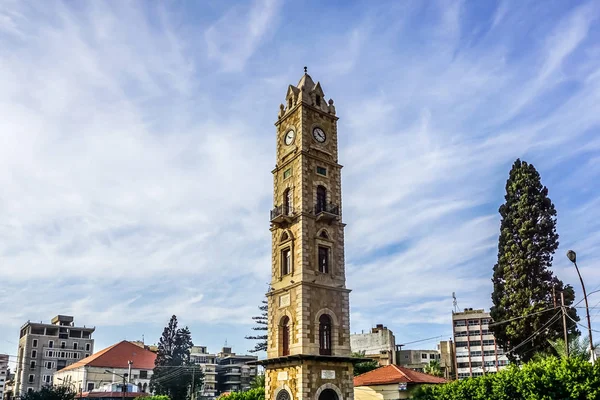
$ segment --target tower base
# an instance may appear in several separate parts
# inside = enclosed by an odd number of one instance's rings
[[[361,359],[347,357],[304,355],[294,355],[264,360],[259,362],[266,367],[265,376],[265,400],[353,400],[353,364]]]

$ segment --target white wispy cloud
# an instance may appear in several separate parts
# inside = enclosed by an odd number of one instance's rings
[[[0,11],[0,268],[0,329],[16,340],[19,326],[26,320],[47,320],[57,313],[72,313],[80,324],[97,325],[96,338],[105,344],[145,333],[148,341],[154,341],[172,313],[192,328],[196,341],[216,347],[227,337],[240,353],[252,346],[243,342],[269,279],[271,254],[267,212],[272,203],[271,170],[275,162],[273,122],[288,83],[296,83],[305,65],[338,107],[345,212],[348,285],[351,289],[352,331],[368,330],[373,323],[383,323],[395,331],[398,343],[450,333],[451,292],[457,292],[460,307],[489,307],[499,225],[498,211],[508,170],[517,156],[536,164],[558,210],[561,245],[553,266],[558,276],[578,288],[578,278],[563,254],[571,247],[578,251],[589,291],[600,285],[598,231],[600,194],[593,183],[598,180],[600,61],[594,24],[599,13],[593,1],[540,20],[524,6],[493,6],[482,15],[466,2],[442,2],[430,8],[419,2],[354,6],[350,14],[317,3],[300,7],[290,2],[256,1],[250,5],[222,3],[191,10],[139,2],[91,3],[78,7],[57,0],[48,14],[24,2],[3,2]],[[0,350],[15,355],[14,345],[0,341]],[[311,23],[281,23],[298,18]]]

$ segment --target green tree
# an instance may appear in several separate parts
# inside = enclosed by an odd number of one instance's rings
[[[27,392],[20,396],[21,400],[74,400],[76,393],[70,386],[44,386],[40,391]]]
[[[563,291],[569,316],[575,321],[579,321],[575,308],[571,306],[575,298],[573,288],[555,277],[550,270],[554,253],[558,246],[558,235],[556,231],[556,210],[548,195],[548,189],[541,184],[540,175],[532,165],[517,159],[513,165],[506,184],[505,202],[499,209],[501,221],[498,249],[498,260],[493,269],[493,286],[491,316],[495,323],[489,327],[493,332],[499,345],[506,350],[511,361],[526,361],[532,358],[536,352],[545,352],[550,346],[548,339],[555,340],[563,334],[558,309],[551,310],[554,306],[553,291],[559,292]],[[576,324],[568,318],[568,332],[573,335],[579,335]]]
[[[260,388],[251,389],[247,391],[243,392],[232,392],[228,394],[220,396],[218,400],[265,400],[265,388],[264,386]]]
[[[443,377],[443,372],[441,368],[440,362],[437,360],[433,360],[429,362],[429,364],[424,368],[424,372],[431,375],[439,377]]]
[[[197,398],[196,394],[201,390],[203,382],[203,374],[199,366],[194,365],[190,359],[190,350],[193,345],[190,332],[187,327],[181,328],[177,327],[178,323],[175,315],[173,315],[168,324],[164,329],[158,345],[158,350],[152,377],[150,383],[151,390],[158,395],[166,395],[172,400],[184,400],[189,398],[193,399]]]
[[[354,377],[362,374],[373,370],[379,368],[378,362],[374,360],[365,361],[359,362],[354,364]],[[352,357],[357,358],[365,358],[365,351],[356,352],[352,353]]]
[[[252,317],[256,324],[252,329],[256,331],[265,332],[261,334],[246,336],[245,339],[254,340],[259,342],[255,344],[254,349],[248,351],[254,353],[267,350],[267,342],[268,336],[266,332],[268,331],[268,304],[266,300],[262,300],[262,305],[258,307],[262,314]]]
[[[265,388],[265,375],[263,374],[258,374],[252,381],[250,386],[252,390],[253,389]]]
[[[583,360],[591,360],[591,355],[589,345],[589,337],[571,336],[568,341],[568,349],[569,357],[576,358]],[[567,358],[567,348],[565,344],[565,340],[562,338],[554,340],[549,340],[553,353],[560,358]],[[596,343],[593,347],[597,347],[600,344]]]

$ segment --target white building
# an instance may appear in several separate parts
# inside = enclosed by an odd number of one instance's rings
[[[216,354],[208,354],[206,346],[192,346],[190,353],[190,360],[195,364],[200,366],[204,374],[204,381],[202,391],[199,396],[204,399],[211,400],[215,399],[217,395],[217,365]]]
[[[481,309],[474,310],[471,308],[463,310],[465,312],[453,312],[452,318],[453,324],[453,328],[456,350],[456,354],[457,379],[481,376],[490,373],[495,373],[508,365],[509,361],[502,349],[497,346],[494,335],[489,329],[489,324],[491,321],[490,314]]]
[[[137,392],[148,392],[150,381],[153,371],[156,357],[155,353],[128,341],[121,341],[57,372],[54,375],[54,386],[68,385],[77,391],[88,392],[99,390],[104,391],[106,385],[123,385],[123,377],[126,377],[126,383],[134,385],[138,388]]]
[[[4,399],[4,394],[5,388],[8,378],[8,366],[9,356],[5,354],[0,354],[0,399]]]
[[[396,364],[396,351],[395,338],[393,332],[381,324],[379,324],[372,328],[370,333],[350,334],[350,341],[351,351],[355,353],[364,352],[364,356],[368,358],[376,359],[381,366]]]

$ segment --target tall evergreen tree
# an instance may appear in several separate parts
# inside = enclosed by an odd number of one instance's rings
[[[262,313],[258,316],[251,317],[257,323],[252,329],[256,331],[265,332],[264,334],[253,335],[244,337],[247,339],[259,341],[255,345],[254,349],[248,351],[253,353],[267,350],[267,342],[268,336],[266,332],[268,331],[268,304],[266,300],[263,300],[261,305],[258,307],[261,312]]]
[[[150,383],[150,387],[153,392],[159,395],[168,395],[171,400],[177,400],[196,399],[196,393],[201,389],[203,382],[203,374],[199,366],[194,365],[190,359],[190,350],[193,345],[191,335],[188,327],[178,328],[177,318],[174,314],[165,328],[159,341],[157,355],[153,372]]]
[[[555,340],[563,335],[559,308],[553,309],[555,304],[553,294],[563,291],[569,316],[575,321],[579,320],[575,308],[571,307],[575,298],[573,288],[569,285],[565,285],[550,271],[554,253],[558,246],[558,235],[556,231],[556,210],[548,195],[548,189],[541,184],[540,175],[532,165],[517,159],[513,165],[506,184],[505,203],[500,206],[501,223],[498,250],[498,260],[493,269],[493,286],[491,316],[495,323],[490,328],[494,333],[497,343],[507,351],[514,350],[508,354],[509,359],[527,361],[538,352],[546,351],[550,346],[549,340]],[[571,319],[567,319],[569,334],[579,334],[576,324]]]

